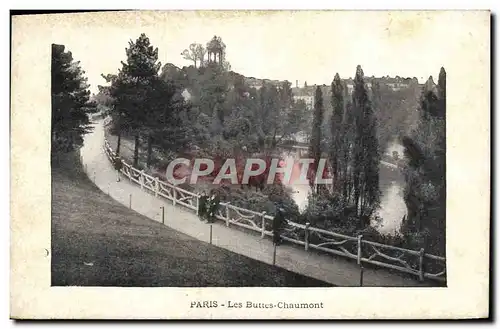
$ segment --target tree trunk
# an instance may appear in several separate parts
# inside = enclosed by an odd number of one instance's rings
[[[148,139],[147,156],[147,164],[146,164],[148,169],[150,168],[152,160],[152,149],[153,139],[151,135],[152,134],[148,134]]]
[[[134,153],[133,166],[137,168],[138,164],[139,152],[139,146],[140,148],[139,141],[139,135],[137,132],[135,135],[135,142]]]
[[[359,173],[357,172],[355,172],[353,176],[353,180],[354,200],[356,212],[356,214],[359,218],[359,209],[360,203],[359,205],[360,197],[360,190]]]
[[[116,152],[115,152],[118,157],[120,154],[121,138],[121,129],[118,130],[118,134],[117,138],[118,136],[117,143]]]

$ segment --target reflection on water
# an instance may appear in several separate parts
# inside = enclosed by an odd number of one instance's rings
[[[294,200],[297,204],[300,212],[302,212],[306,209],[308,201],[308,196],[311,190],[309,186],[307,185],[290,185],[293,190],[293,196],[292,196]]]
[[[293,151],[288,151],[283,153],[282,154],[282,158],[287,162],[291,161],[294,165],[292,171],[292,176],[289,182],[285,182],[285,186],[286,186],[292,189],[292,197],[295,202],[298,206],[300,212],[303,212],[307,206],[308,200],[308,196],[311,190],[310,186],[307,184],[299,184],[298,182],[300,175],[301,169],[299,163],[297,163],[298,158],[298,153]]]
[[[406,205],[404,201],[403,188],[401,185],[394,181],[392,181],[389,187],[384,191],[382,191],[381,204],[380,208],[376,214],[383,220],[377,227],[378,231],[385,234],[393,234],[399,231],[400,224],[407,211]]]
[[[378,231],[385,234],[393,234],[399,231],[403,217],[407,215],[407,208],[404,199],[404,190],[405,182],[404,177],[400,169],[393,168],[382,164],[379,168],[379,185],[381,193],[381,204],[377,214],[382,220],[377,227]],[[393,152],[397,152],[399,158],[403,157],[404,147],[395,141],[389,147],[386,154],[392,156]]]
[[[393,234],[399,231],[400,224],[403,218],[407,214],[407,210],[403,195],[404,187],[404,178],[401,172],[397,169],[389,167],[385,165],[381,165],[379,169],[380,178],[381,204],[377,214],[382,220],[380,223],[374,223],[378,231],[385,234]],[[298,184],[294,183],[294,178],[288,186],[293,190],[292,197],[297,204],[301,212],[305,210],[308,200],[308,195],[311,190],[309,185]],[[287,161],[297,161],[299,157],[296,151],[284,152],[281,156]],[[296,176],[300,171],[299,165],[295,163],[294,167],[292,177]]]

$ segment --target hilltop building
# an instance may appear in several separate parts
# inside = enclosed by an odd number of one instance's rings
[[[222,65],[224,61],[226,45],[223,43],[221,38],[216,36],[214,36],[211,40],[211,41],[207,43],[206,47],[208,59],[208,63],[214,63],[220,65]]]
[[[374,83],[377,82],[381,85],[385,85],[394,91],[398,91],[407,88],[421,86],[416,78],[405,78],[397,77],[393,78],[388,76],[379,78],[373,77],[364,77],[366,87],[369,91]],[[308,109],[312,109],[314,105],[314,98],[316,87],[316,85],[310,86],[304,85],[304,87],[299,87],[299,82],[297,79],[295,86],[292,90],[293,96],[295,100],[304,100]],[[330,105],[329,99],[331,93],[330,86],[323,85],[321,87],[324,99],[324,105],[327,110]],[[347,90],[348,95],[352,95],[354,87],[354,82],[353,78],[343,79]]]

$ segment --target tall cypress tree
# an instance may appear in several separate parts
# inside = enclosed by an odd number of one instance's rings
[[[84,75],[85,72],[80,68],[80,62],[74,62],[71,52],[65,52],[65,46],[61,45],[52,44],[51,75],[52,129],[52,152],[69,152],[78,148],[83,144],[83,135],[89,132],[91,128],[90,125],[89,115],[96,112],[96,107],[94,103],[90,101],[90,92],[88,89],[87,79]]]
[[[323,114],[324,110],[323,105],[323,98],[321,89],[318,85],[315,92],[313,123],[310,141],[309,146],[309,157],[314,160],[310,167],[310,173],[309,177],[311,186],[315,186],[315,176],[318,163],[321,157],[321,127],[323,120]]]
[[[376,122],[375,118],[364,81],[364,74],[361,67],[358,64],[354,81],[354,89],[352,97],[353,102],[352,104],[354,116],[355,132],[354,150],[353,175],[354,199],[356,210],[359,217],[365,217],[370,216],[378,204],[380,195],[379,184],[379,172],[378,168],[380,159],[376,134]]]
[[[343,84],[338,73],[337,73],[331,85],[331,102],[333,110],[330,121],[331,142],[330,151],[330,158],[332,171],[334,182],[340,181],[340,176],[344,173],[344,168],[342,168],[343,138],[343,130],[342,124],[344,113],[344,93]]]
[[[350,100],[347,85],[344,81],[343,85],[344,93],[344,99],[346,100],[344,108],[344,115],[342,127],[342,165],[344,169],[344,175],[342,183],[342,193],[345,204],[350,204],[353,192],[353,175],[354,169],[353,160],[355,136],[355,120],[352,103],[352,97]]]
[[[446,120],[446,72],[444,68],[445,67],[441,67],[438,80],[438,92],[439,106],[440,110],[439,113],[439,117],[444,118],[442,119]]]

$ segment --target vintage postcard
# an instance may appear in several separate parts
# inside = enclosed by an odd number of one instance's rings
[[[11,317],[18,319],[451,319],[488,317],[490,229],[490,12],[482,11],[281,11],[127,11],[17,15],[12,16],[11,157],[12,161],[11,276]]]

